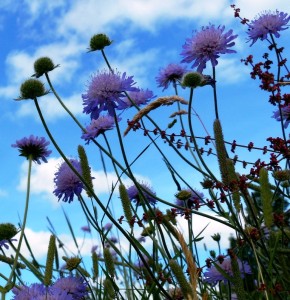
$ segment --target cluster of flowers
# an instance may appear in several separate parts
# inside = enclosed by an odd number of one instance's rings
[[[153,92],[147,89],[136,88],[133,76],[128,76],[111,69],[107,71],[101,71],[92,76],[86,92],[82,95],[83,103],[83,112],[91,116],[91,124],[85,128],[81,137],[88,144],[106,131],[112,129],[121,119],[120,115],[130,107],[146,105],[155,98]],[[233,47],[237,36],[233,34],[232,30],[226,31],[224,26],[207,25],[199,31],[194,32],[192,37],[186,40],[181,53],[183,57],[181,64],[170,64],[161,70],[156,79],[159,86],[165,91],[170,85],[193,88],[207,84],[215,88],[215,79],[202,74],[208,62],[215,68],[221,55],[234,53]],[[27,297],[35,297],[35,299],[69,299],[81,299],[87,295],[87,284],[82,278],[68,277],[59,279],[50,288],[40,284],[34,284],[29,287],[13,288],[14,299],[31,299]],[[80,177],[83,172],[80,161],[76,159],[68,159],[59,166],[54,178],[55,188],[54,193],[58,199],[70,203],[74,200],[74,196],[79,197],[85,188],[84,184]],[[252,22],[242,18],[242,23],[248,25],[248,35],[251,46],[259,40],[271,40],[274,35],[277,39],[281,31],[287,29],[290,18],[285,12],[264,12]],[[47,147],[50,143],[42,137],[36,137],[32,136],[17,141],[11,146],[19,149],[20,155],[38,163],[46,161],[51,152]],[[222,281],[226,282],[234,276],[233,265],[231,258],[224,258],[218,262],[208,265],[207,271],[203,273],[203,281],[213,286]],[[126,191],[130,201],[138,206],[149,203],[154,209],[157,202],[156,194],[148,184],[143,182],[128,187]],[[187,210],[197,209],[205,203],[204,194],[194,189],[185,188],[176,195],[175,203],[179,208],[178,213],[182,214]],[[290,121],[290,111],[289,104],[286,100],[273,115],[279,122],[283,121],[286,129]],[[36,98],[42,94],[36,89],[43,86],[32,85],[33,89],[29,92],[32,81],[29,81],[29,86],[21,85],[21,98]],[[242,279],[248,274],[253,274],[248,263],[237,259],[237,265]],[[192,63],[192,68],[196,68],[198,72],[190,72],[183,63]],[[97,42],[97,49],[92,46],[92,51],[103,49]],[[239,17],[239,10],[235,9],[236,17]],[[36,71],[37,77],[41,76],[41,72]],[[6,241],[2,240],[0,244],[5,246]],[[137,265],[143,267],[144,260]],[[102,229],[111,230],[107,225]],[[87,227],[83,231],[90,231]],[[49,72],[54,68],[50,66]]]
[[[82,277],[75,277],[71,276],[69,277],[59,278],[53,285],[48,287],[42,284],[35,283],[29,286],[14,287],[12,291],[14,295],[12,299],[17,300],[28,300],[32,299],[39,300],[75,300],[79,299],[80,300],[85,298],[88,294],[87,284]]]

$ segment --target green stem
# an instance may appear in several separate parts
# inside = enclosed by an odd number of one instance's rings
[[[28,166],[27,185],[26,197],[24,213],[22,224],[19,241],[16,251],[14,259],[14,261],[8,281],[6,285],[9,289],[10,290],[9,284],[10,285],[14,276],[14,273],[16,269],[17,265],[18,258],[19,256],[23,238],[24,236],[24,232],[26,224],[28,212],[29,205],[30,187],[32,163],[32,156],[29,156],[28,159]]]

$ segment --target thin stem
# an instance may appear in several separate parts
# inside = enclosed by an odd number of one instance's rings
[[[26,224],[28,212],[29,204],[31,176],[32,162],[32,156],[29,156],[28,159],[28,169],[27,182],[26,197],[24,213],[22,224],[19,241],[16,251],[14,259],[14,261],[8,281],[6,285],[6,288],[7,286],[10,290],[9,286],[11,283],[13,276],[14,278],[14,273],[16,269],[17,265],[18,258],[19,256],[22,243],[24,235],[24,232]]]
[[[217,98],[216,83],[216,74],[215,67],[213,67],[213,80],[214,84],[213,85],[214,101],[215,113],[216,119],[219,119],[218,110],[218,102]]]

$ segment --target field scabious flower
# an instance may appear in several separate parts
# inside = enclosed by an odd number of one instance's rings
[[[128,92],[128,95],[134,103],[138,106],[145,105],[154,98],[156,97],[151,90],[147,89],[146,90],[140,89],[138,91],[134,91]],[[124,109],[132,107],[133,105],[129,98],[127,97],[123,99],[123,104],[120,104],[120,109],[124,108]]]
[[[142,201],[145,201],[143,200],[143,196],[145,197],[149,204],[154,205],[155,205],[157,201],[154,196],[157,194],[151,189],[151,188],[148,184],[144,183],[139,183],[142,193],[141,194],[136,186],[137,185],[133,185],[128,188],[127,191],[129,198],[132,202],[136,203],[137,206],[140,206]]]
[[[109,115],[103,115],[101,116],[100,116],[96,119],[92,119],[90,125],[86,127],[86,132],[82,134],[81,138],[85,140],[87,145],[90,141],[90,140],[95,138],[106,131],[109,130],[113,129],[115,122],[114,117],[113,117]],[[118,118],[118,122],[122,119]]]
[[[31,157],[33,161],[38,162],[36,163],[41,164],[41,160],[46,163],[47,159],[46,158],[50,155],[52,151],[47,149],[47,146],[51,143],[48,141],[43,137],[36,137],[32,135],[31,134],[28,138],[26,137],[16,141],[16,143],[11,145],[13,147],[18,149],[20,153],[20,156],[24,156],[28,159]]]
[[[47,293],[47,289],[43,284],[35,283],[28,286],[20,286],[20,288],[19,289],[14,287],[12,290],[12,291],[14,295],[12,299],[17,300],[22,300],[39,299],[39,297],[46,294]]]
[[[59,293],[60,295],[64,292],[66,292],[67,296],[72,295],[72,299],[84,299],[84,298],[88,293],[87,288],[87,284],[84,279],[84,278],[80,277],[76,277],[70,276],[71,277],[66,277],[60,278],[54,283],[50,290],[56,297]]]
[[[290,105],[282,107],[281,108],[282,116],[282,120],[285,121],[283,125],[285,129],[287,128],[290,122]],[[281,121],[281,117],[279,109],[277,111],[273,112],[273,114],[272,118],[274,118],[278,121]]]
[[[217,268],[213,265],[204,272],[204,277],[205,275],[204,281],[212,285],[215,285],[220,281],[228,282],[227,278],[226,278],[219,272]],[[231,263],[231,259],[228,257],[224,259],[222,263],[217,262],[218,266],[230,276],[231,276],[232,278],[233,274]],[[247,262],[241,262],[238,258],[238,263],[240,271],[242,278],[243,278],[245,274],[252,274],[251,269]]]
[[[233,31],[230,30],[224,34],[225,26],[221,26],[215,27],[215,25],[207,25],[209,26],[202,27],[201,31],[195,31],[195,35],[190,38],[186,39],[186,42],[183,46],[183,50],[180,54],[184,57],[182,62],[190,63],[194,61],[192,68],[197,67],[197,70],[200,74],[206,66],[206,62],[209,60],[214,68],[218,63],[217,58],[219,58],[220,54],[235,53],[236,51],[229,48],[235,45],[233,41],[238,35],[233,35]]]
[[[109,116],[114,116],[114,109],[122,109],[121,106],[124,105],[123,99],[126,97],[124,92],[137,91],[138,89],[132,86],[135,84],[132,76],[127,77],[125,72],[121,76],[121,73],[117,72],[102,71],[93,76],[90,83],[88,88],[87,93],[82,95],[84,108],[83,107],[83,112],[90,115],[92,119],[97,119],[102,111],[108,111]]]
[[[268,35],[268,34],[272,34],[277,38],[281,37],[279,31],[285,30],[290,26],[286,26],[290,19],[290,17],[287,13],[279,12],[277,9],[276,12],[270,12],[272,11],[265,12],[261,14],[257,18],[253,20],[248,24],[249,26],[248,32],[249,40],[252,41],[251,46],[259,39],[263,40],[267,39]]]
[[[83,184],[78,177],[72,170],[65,161],[60,166],[58,170],[55,174],[54,182],[55,182],[56,187],[54,191],[53,192],[58,198],[60,201],[61,199],[65,202],[72,202],[73,200],[74,195],[79,196],[81,193],[83,188]],[[75,159],[71,159],[69,160],[72,165],[80,174],[82,173],[81,168],[81,166],[79,161]]]
[[[164,68],[160,69],[158,76],[155,78],[158,84],[158,87],[163,87],[163,91],[168,88],[171,83],[174,84],[182,79],[183,76],[187,71],[185,66],[178,64],[174,64],[172,63],[170,64]]]

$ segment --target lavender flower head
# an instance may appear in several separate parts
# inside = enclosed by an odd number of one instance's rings
[[[147,89],[146,90],[140,89],[138,91],[134,91],[128,92],[128,94],[132,101],[138,106],[145,105],[154,98],[156,97],[151,90]],[[132,107],[133,105],[129,98],[127,97],[123,99],[123,104],[120,104],[120,109],[122,108],[124,109]]]
[[[100,113],[107,110],[109,115],[114,116],[114,109],[122,109],[120,106],[124,104],[123,100],[125,96],[124,92],[137,91],[138,89],[132,86],[135,84],[132,76],[127,77],[125,72],[121,76],[121,73],[117,72],[102,71],[93,76],[90,83],[88,88],[87,93],[82,95],[84,108],[83,107],[83,112],[90,115],[92,119],[98,119]]]
[[[171,83],[174,85],[182,79],[183,75],[187,72],[186,67],[179,64],[172,64],[174,63],[170,64],[166,67],[162,69],[161,68],[157,77],[155,78],[158,84],[158,87],[163,87],[163,91],[168,88]]]
[[[176,198],[175,202],[176,204],[177,205],[186,208],[193,209],[193,208],[197,210],[200,206],[200,201],[203,200],[204,196],[204,194],[196,190],[187,189],[183,190],[191,195],[186,199],[182,200],[184,199]]]
[[[114,117],[113,117],[109,115],[104,115],[100,116],[96,119],[92,119],[90,125],[86,127],[86,132],[82,134],[81,138],[85,140],[87,145],[90,141],[90,140],[95,138],[99,135],[105,132],[105,131],[113,129],[115,122]],[[122,119],[118,118],[118,122]]]
[[[67,296],[72,296],[71,300],[72,299],[84,299],[84,297],[88,295],[87,287],[87,283],[85,282],[84,278],[80,277],[76,277],[70,276],[71,277],[66,277],[60,278],[56,281],[50,289],[51,291],[55,296],[64,294],[62,292],[66,292]],[[71,298],[66,298],[69,299]]]
[[[290,105],[286,105],[288,106],[281,107],[282,116],[282,120],[285,121],[283,125],[285,129],[287,128],[290,122]],[[273,112],[273,114],[272,118],[274,118],[278,121],[281,121],[281,117],[279,109],[277,111]]]
[[[46,163],[47,163],[47,159],[46,158],[50,155],[52,151],[47,149],[47,146],[51,143],[48,141],[43,137],[36,137],[32,135],[31,134],[28,138],[26,137],[22,138],[21,140],[17,140],[16,143],[11,145],[13,147],[18,149],[20,153],[20,156],[25,156],[28,160],[30,156],[31,157],[33,161],[38,162],[36,163],[41,164],[41,160]]]
[[[285,30],[290,26],[286,24],[290,21],[290,17],[287,13],[279,12],[277,9],[276,12],[270,12],[272,11],[265,12],[261,14],[255,19],[250,22],[248,32],[249,40],[252,41],[251,46],[259,39],[263,40],[267,39],[268,35],[268,34],[272,34],[277,38],[281,37],[279,31]]]
[[[83,184],[78,177],[71,169],[66,162],[63,162],[60,166],[58,170],[55,174],[54,182],[56,186],[55,190],[53,192],[58,198],[60,201],[61,199],[65,202],[72,202],[73,200],[74,195],[79,196],[81,193],[83,188]],[[71,159],[69,160],[73,167],[81,174],[82,174],[80,162],[75,159]]]
[[[204,281],[212,285],[216,285],[219,281],[224,281],[226,284],[228,281],[218,270],[213,264],[209,269],[208,267],[206,272],[204,272],[204,277],[205,275]],[[231,260],[228,256],[227,258],[225,258],[221,264],[217,261],[218,266],[224,270],[228,275],[232,277],[233,275],[231,264]],[[243,279],[245,274],[251,274],[252,272],[250,267],[248,263],[246,262],[242,262],[238,259],[237,259],[239,267],[240,272]]]
[[[128,195],[130,200],[135,203],[136,203],[137,207],[141,205],[141,202],[144,202],[144,198],[142,197],[145,197],[146,201],[148,201],[149,204],[154,205],[155,205],[157,201],[154,196],[157,194],[151,189],[151,188],[148,184],[144,183],[139,183],[139,188],[142,192],[141,194],[138,189],[135,185],[130,186],[127,190]]]
[[[209,26],[202,27],[201,31],[195,31],[195,34],[190,38],[186,39],[186,42],[183,46],[183,50],[180,54],[184,57],[182,62],[190,63],[194,61],[192,68],[197,67],[197,70],[200,74],[206,66],[206,62],[209,60],[214,68],[218,63],[217,59],[219,58],[220,54],[235,53],[236,51],[229,48],[236,44],[232,41],[238,36],[232,34],[234,31],[230,30],[224,34],[225,26],[218,26],[216,29],[215,25],[207,25]]]
[[[47,289],[43,284],[35,283],[28,286],[20,286],[20,288],[19,289],[15,287],[12,290],[12,291],[14,295],[12,299],[17,300],[22,300],[39,299],[41,295],[46,295],[47,291]]]

